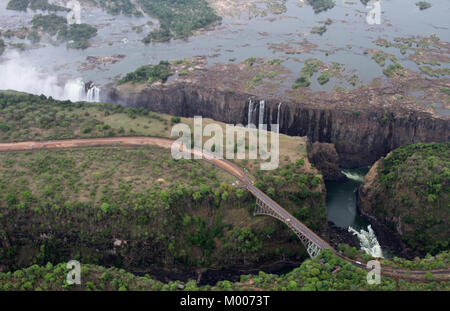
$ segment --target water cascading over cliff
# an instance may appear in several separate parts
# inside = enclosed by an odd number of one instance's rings
[[[348,170],[342,170],[342,172],[347,178],[361,183],[364,182],[364,175],[358,174]]]
[[[5,90],[11,90],[39,95],[43,94],[47,96],[51,96],[55,99],[62,100],[81,101],[100,102],[100,88],[96,86],[91,82],[86,83],[80,78],[70,79],[63,82],[54,74],[44,72],[40,69],[32,65],[28,65],[22,62],[19,54],[10,53],[4,58],[8,59],[0,64],[0,89]]]
[[[86,96],[86,100],[89,102],[100,102],[100,88],[99,88],[95,85],[88,89]]]
[[[278,130],[278,134],[280,131],[281,126],[280,123],[280,114],[281,110],[280,109],[282,104],[281,101],[278,105],[277,110],[277,118]]]
[[[264,117],[265,101],[263,100],[261,100],[259,104],[259,121],[258,119],[259,129],[263,129],[264,125]]]
[[[368,225],[367,230],[361,229],[359,231],[351,227],[348,228],[348,231],[353,234],[357,236],[360,242],[360,245],[361,249],[376,258],[383,258],[383,253],[381,247],[373,230],[370,225]]]
[[[252,99],[249,100],[248,117],[248,126],[250,129],[251,125],[255,125],[255,122],[253,122],[253,117],[255,110],[256,112],[257,107],[253,101]]]
[[[80,78],[76,79],[67,81],[64,87],[63,93],[60,98],[56,97],[54,98],[67,100],[68,99],[75,102],[79,101],[96,102],[100,102],[100,88],[96,86],[92,82],[84,83],[82,79]]]

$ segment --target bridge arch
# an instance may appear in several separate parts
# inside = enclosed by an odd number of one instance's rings
[[[315,258],[323,248],[310,239],[300,230],[293,224],[294,217],[290,218],[286,218],[275,211],[256,196],[256,203],[253,215],[258,216],[263,215],[270,216],[279,220],[286,224],[297,236],[305,247],[308,253],[311,258]]]

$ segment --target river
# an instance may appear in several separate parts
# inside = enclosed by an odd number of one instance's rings
[[[391,255],[387,250],[382,248],[379,243],[375,234],[367,220],[358,214],[356,206],[356,192],[358,188],[362,183],[365,175],[369,170],[366,168],[359,168],[355,169],[347,169],[342,171],[348,180],[342,182],[326,181],[327,197],[326,203],[328,211],[328,220],[332,222],[339,227],[346,229],[358,237],[361,248],[369,254],[375,257],[391,257]]]
[[[397,37],[428,36],[433,33],[444,40],[448,40],[448,0],[434,0],[432,8],[421,12],[414,4],[415,0],[381,1],[382,17],[380,25],[371,25],[366,22],[366,16],[369,9],[359,1],[337,0],[334,8],[318,14],[308,5],[300,5],[299,0],[287,0],[285,12],[252,17],[246,11],[236,16],[224,16],[221,24],[212,31],[205,31],[184,40],[173,40],[167,43],[155,43],[146,45],[141,42],[142,38],[155,27],[147,24],[149,18],[157,26],[157,21],[148,17],[111,16],[99,8],[82,7],[81,19],[83,23],[91,24],[98,29],[98,35],[91,40],[92,46],[84,50],[67,49],[64,44],[54,45],[43,42],[33,47],[26,39],[10,38],[6,51],[0,58],[0,71],[8,73],[8,79],[0,79],[0,89],[14,89],[38,94],[42,93],[63,99],[80,100],[78,84],[70,80],[94,81],[99,87],[142,65],[157,63],[162,60],[169,60],[199,56],[206,56],[209,65],[231,61],[239,62],[251,57],[278,58],[284,60],[283,65],[293,73],[285,79],[281,87],[289,89],[300,73],[306,59],[317,58],[329,64],[336,62],[344,65],[346,76],[358,75],[358,83],[353,85],[343,78],[331,78],[328,83],[321,85],[313,78],[310,88],[315,91],[331,91],[335,86],[353,89],[370,82],[376,77],[384,77],[382,70],[369,55],[365,55],[365,50],[379,48],[374,41],[380,38],[391,40]],[[6,10],[7,1],[0,1],[0,31],[11,28],[30,27],[32,17],[36,12],[21,12]],[[105,57],[118,54],[125,56],[120,61],[110,64],[102,64],[85,70],[84,64],[89,64],[88,57]],[[419,72],[418,65],[409,59],[408,55],[402,55],[398,49],[392,47],[387,51],[394,55],[403,66]],[[325,33],[319,35],[311,33],[312,27],[321,26],[326,19],[332,20]],[[26,51],[19,51],[11,47],[9,43],[22,43],[27,45]],[[287,54],[282,47],[287,45],[302,52]],[[143,33],[137,33],[132,27],[143,26]],[[72,92],[64,92],[64,88],[75,88]],[[449,67],[448,63],[442,62],[441,67]],[[43,84],[47,88],[38,90]]]

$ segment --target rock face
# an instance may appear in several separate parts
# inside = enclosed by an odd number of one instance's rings
[[[308,145],[308,157],[310,161],[315,167],[321,171],[325,180],[334,181],[342,181],[346,179],[346,176],[340,171],[339,166],[339,157],[333,144],[327,143],[314,142],[314,143]]]
[[[269,125],[279,120],[281,133],[296,136],[307,136],[313,142],[333,143],[339,156],[340,166],[344,168],[360,167],[370,165],[390,151],[402,145],[420,142],[441,142],[450,140],[449,117],[439,116],[415,108],[389,105],[385,109],[383,99],[396,93],[389,89],[362,89],[346,94],[344,98],[328,98],[322,94],[316,98],[310,98],[308,102],[286,100],[274,99],[259,98],[250,94],[238,93],[220,88],[205,87],[198,83],[177,82],[141,88],[126,86],[108,88],[100,100],[138,108],[142,107],[157,112],[187,117],[199,115],[228,123],[238,123],[247,124],[250,116],[252,123],[259,124],[260,109],[264,109],[262,121]],[[260,100],[265,100],[264,105],[260,105]]]
[[[360,248],[360,243],[357,237],[351,233],[346,229],[341,228],[335,225],[333,222],[329,221],[328,224],[328,229],[330,237],[329,241],[332,246],[337,249],[339,244],[344,243],[349,245],[358,249]]]

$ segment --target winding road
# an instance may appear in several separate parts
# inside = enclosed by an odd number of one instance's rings
[[[180,151],[183,151],[181,145],[173,145],[177,142],[168,138],[148,137],[110,137],[106,138],[68,139],[67,140],[35,141],[4,143],[0,143],[0,152],[62,149],[66,149],[88,147],[100,147],[138,146],[155,145],[167,149],[176,148]],[[369,270],[366,265],[346,257],[332,247],[324,240],[293,216],[291,214],[254,185],[252,181],[242,169],[230,161],[223,159],[215,158],[210,154],[205,153],[200,150],[195,149],[188,152],[201,156],[205,160],[233,175],[244,184],[248,191],[267,206],[281,218],[288,221],[291,228],[300,232],[321,249],[330,249],[338,256],[356,266]],[[425,272],[430,272],[434,275],[435,279],[446,280],[450,280],[450,270],[446,270],[412,271],[382,268],[380,273],[394,277],[401,278],[423,280]]]

